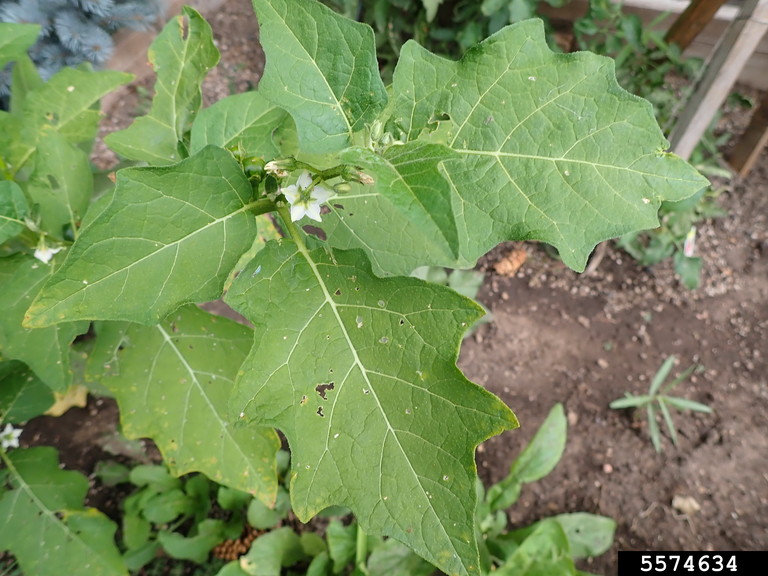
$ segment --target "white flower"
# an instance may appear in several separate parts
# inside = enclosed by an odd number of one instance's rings
[[[295,222],[306,216],[316,221],[321,222],[320,211],[321,204],[327,201],[333,194],[330,190],[318,185],[312,186],[312,179],[308,171],[304,171],[299,177],[296,183],[281,189],[282,193],[291,206],[291,220]]]
[[[15,448],[19,448],[19,438],[22,432],[22,429],[15,429],[11,424],[7,424],[4,430],[0,434],[0,444],[4,450],[11,447]]]
[[[60,247],[49,247],[43,244],[36,249],[34,253],[34,257],[43,262],[47,264],[52,259],[54,255],[63,249]]]

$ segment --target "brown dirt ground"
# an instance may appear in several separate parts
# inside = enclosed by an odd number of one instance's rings
[[[576,275],[535,245],[507,245],[498,247],[480,262],[487,279],[478,297],[493,314],[493,323],[482,326],[463,346],[460,363],[467,376],[500,396],[518,414],[522,428],[492,439],[478,449],[479,474],[487,482],[499,481],[554,404],[562,401],[568,414],[569,436],[563,460],[546,479],[524,487],[521,499],[509,512],[510,524],[517,527],[556,513],[586,511],[610,516],[619,523],[613,550],[583,566],[591,572],[616,575],[616,550],[768,550],[768,365],[768,228],[768,155],[765,151],[749,178],[725,184],[720,199],[729,216],[701,225],[698,249],[705,262],[703,286],[693,293],[679,286],[667,262],[645,270],[611,245],[597,269],[589,275]],[[680,360],[673,374],[696,362],[706,369],[679,386],[677,394],[711,405],[714,414],[678,414],[675,419],[679,436],[677,449],[665,438],[665,452],[655,453],[644,422],[625,411],[610,410],[608,404],[626,392],[643,393],[657,368],[670,353]],[[206,84],[206,103],[256,84],[262,65],[261,52],[253,45],[258,33],[248,0],[229,0],[213,14],[204,13],[213,26],[224,60]],[[23,441],[58,445],[65,465],[91,473],[114,429],[117,411],[109,400],[91,401],[86,409],[74,409],[60,419],[42,418],[26,426]],[[125,125],[142,105],[140,93],[132,85],[119,96],[105,120],[106,132]],[[512,278],[496,274],[493,265],[513,249],[525,250],[526,261]],[[674,496],[693,497],[701,510],[686,514],[672,507]],[[96,490],[92,502],[114,505],[110,497]],[[125,452],[112,444],[108,451]],[[109,163],[102,148],[99,157]]]

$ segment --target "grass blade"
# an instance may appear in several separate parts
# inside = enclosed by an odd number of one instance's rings
[[[676,355],[670,355],[664,362],[654,376],[649,391],[650,395],[655,395],[658,391],[661,385],[667,377],[676,359]]]
[[[657,453],[662,452],[661,438],[658,424],[656,420],[656,411],[653,405],[649,404],[647,409],[648,423],[649,434],[651,438],[654,447]]]
[[[662,397],[658,401],[660,409],[669,432],[670,437],[672,441],[673,445],[677,446],[677,434],[676,429],[669,410],[665,402],[666,399]]]
[[[639,407],[651,401],[652,397],[647,395],[634,396],[630,395],[627,397],[615,400],[610,403],[609,407],[613,409],[621,409],[635,407]]]
[[[679,375],[670,383],[664,387],[664,392],[668,392],[674,388],[683,381],[687,379],[696,369],[699,365],[693,364],[683,372]]]
[[[665,399],[667,403],[673,406],[679,410],[688,410],[705,413],[712,413],[712,408],[704,404],[683,398],[675,397],[666,397]]]

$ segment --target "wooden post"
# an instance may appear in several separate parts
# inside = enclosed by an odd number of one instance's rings
[[[680,116],[670,137],[673,151],[684,159],[688,159],[718,110],[725,100],[744,66],[754,51],[768,27],[768,0],[746,0],[739,15],[726,31],[707,66],[706,71],[699,85]]]
[[[726,0],[693,0],[682,14],[674,22],[665,35],[665,41],[669,43],[675,43],[683,50],[688,47],[691,43],[713,18],[720,7],[724,4]]]
[[[741,137],[734,148],[728,155],[727,159],[729,164],[743,177],[751,170],[761,153],[763,149],[768,143],[768,93],[766,93],[754,114],[747,130]]]

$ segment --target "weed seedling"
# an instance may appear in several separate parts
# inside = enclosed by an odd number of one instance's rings
[[[649,433],[656,452],[662,452],[661,435],[659,425],[656,419],[657,410],[661,412],[673,444],[677,447],[677,434],[670,410],[670,406],[682,411],[687,410],[706,413],[711,413],[712,409],[704,404],[683,398],[667,395],[670,391],[694,373],[700,366],[693,364],[668,384],[662,388],[662,385],[667,378],[677,357],[673,355],[667,358],[654,376],[647,395],[633,395],[625,392],[625,396],[610,403],[610,408],[615,409],[634,408],[638,410],[646,409]]]

